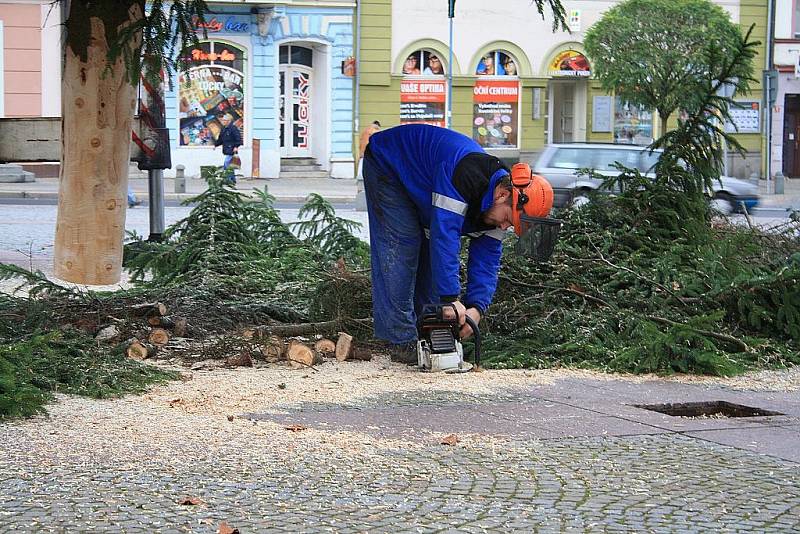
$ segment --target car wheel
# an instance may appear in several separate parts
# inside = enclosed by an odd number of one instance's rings
[[[735,212],[737,207],[735,200],[728,194],[724,192],[720,192],[715,194],[710,203],[712,209],[724,215],[729,215]]]

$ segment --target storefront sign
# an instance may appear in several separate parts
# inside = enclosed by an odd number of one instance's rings
[[[400,123],[416,123],[427,124],[444,127],[445,121],[446,85],[444,80],[433,80],[405,79],[401,83]]]
[[[473,137],[481,146],[496,148],[518,148],[519,101],[520,85],[518,81],[508,80],[477,80],[473,90],[473,101],[474,105],[473,122]]]
[[[233,61],[237,58],[234,52],[224,49],[218,53],[216,52],[208,52],[198,48],[190,50],[189,56],[191,61],[196,62],[221,61]]]
[[[201,22],[197,16],[193,17],[193,24],[196,31],[200,31],[204,30],[208,33],[249,33],[250,18],[246,16],[230,15],[228,16],[213,16]]]
[[[760,102],[751,100],[749,101],[736,101],[736,105],[730,105],[729,112],[733,123],[726,121],[725,128],[725,133],[760,133]]]
[[[223,127],[223,118],[227,117],[241,130],[244,138],[244,78],[242,73],[226,66],[209,65],[192,68],[179,76],[179,98],[180,146],[213,146],[215,141]]]
[[[567,76],[572,77],[589,77],[591,74],[589,61],[584,55],[579,52],[572,50],[568,50],[558,54],[550,66],[549,73],[552,76],[556,76],[563,77]]]

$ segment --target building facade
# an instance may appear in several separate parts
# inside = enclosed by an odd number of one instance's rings
[[[800,3],[796,0],[776,0],[775,9],[774,38],[774,66],[778,72],[778,77],[776,101],[772,107],[773,123],[771,138],[772,143],[771,160],[773,174],[781,171],[786,177],[800,177]]]
[[[47,0],[0,1],[0,117],[60,117],[61,62],[60,27],[62,21],[60,7]]]
[[[571,32],[552,31],[552,18],[542,19],[530,0],[513,0],[491,3],[480,0],[459,0],[456,7],[453,53],[450,61],[448,20],[445,2],[436,5],[424,0],[363,0],[361,10],[359,123],[364,125],[376,119],[386,126],[410,122],[447,123],[448,98],[452,99],[452,128],[472,137],[494,154],[512,160],[533,161],[546,144],[558,142],[607,142],[648,144],[657,130],[657,116],[652,110],[638,109],[604,93],[592,75],[591,61],[584,52],[583,35],[617,1],[564,0]],[[761,173],[763,139],[760,85],[756,84],[751,93],[740,98],[750,111],[742,114],[738,139],[747,151],[747,157],[731,156],[729,174],[745,177]],[[767,0],[720,0],[716,1],[745,29],[755,24],[753,38],[762,41],[755,71],[762,70],[766,32]],[[447,94],[447,73],[453,71],[452,97]]]
[[[295,1],[275,3],[251,2],[221,2],[209,4],[212,12],[207,15],[200,46],[183,52],[189,66],[186,72],[176,73],[166,97],[166,113],[172,147],[172,163],[185,166],[188,175],[197,175],[203,165],[220,165],[223,156],[213,145],[225,116],[241,129],[244,145],[240,150],[244,175],[265,177],[279,177],[282,159],[309,158],[316,162],[321,170],[335,177],[353,177],[353,77],[345,75],[342,65],[353,53],[353,2]]]

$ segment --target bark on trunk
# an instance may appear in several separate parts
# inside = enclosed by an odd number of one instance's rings
[[[131,128],[136,99],[136,88],[129,83],[122,58],[109,66],[107,59],[109,49],[104,21],[96,16],[89,19],[90,37],[84,58],[68,44],[65,51],[64,73],[62,81],[62,162],[60,174],[59,200],[54,253],[54,273],[60,279],[80,284],[104,285],[117,283],[120,279],[123,249]],[[142,16],[131,8],[130,17]]]

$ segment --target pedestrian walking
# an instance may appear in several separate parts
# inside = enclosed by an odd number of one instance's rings
[[[552,206],[552,189],[543,178],[534,176],[526,186],[513,186],[509,169],[496,157],[488,154],[472,139],[454,131],[433,126],[409,124],[374,133],[365,151],[363,170],[369,220],[374,327],[376,336],[392,344],[391,356],[394,361],[416,364],[417,316],[427,304],[453,303],[462,326],[461,337],[468,337],[473,331],[464,321],[467,315],[477,324],[491,302],[496,288],[504,235],[510,226],[518,228],[521,215],[543,217],[548,215]],[[460,279],[460,253],[462,236],[470,237],[466,290],[463,294]]]
[[[230,172],[225,173],[227,177],[234,185],[236,182],[234,171],[241,164],[238,156],[239,148],[243,144],[240,130],[233,122],[231,116],[226,114],[221,119],[223,127],[218,136],[215,142],[215,147],[222,146],[222,151],[225,157],[223,165],[223,169]]]

